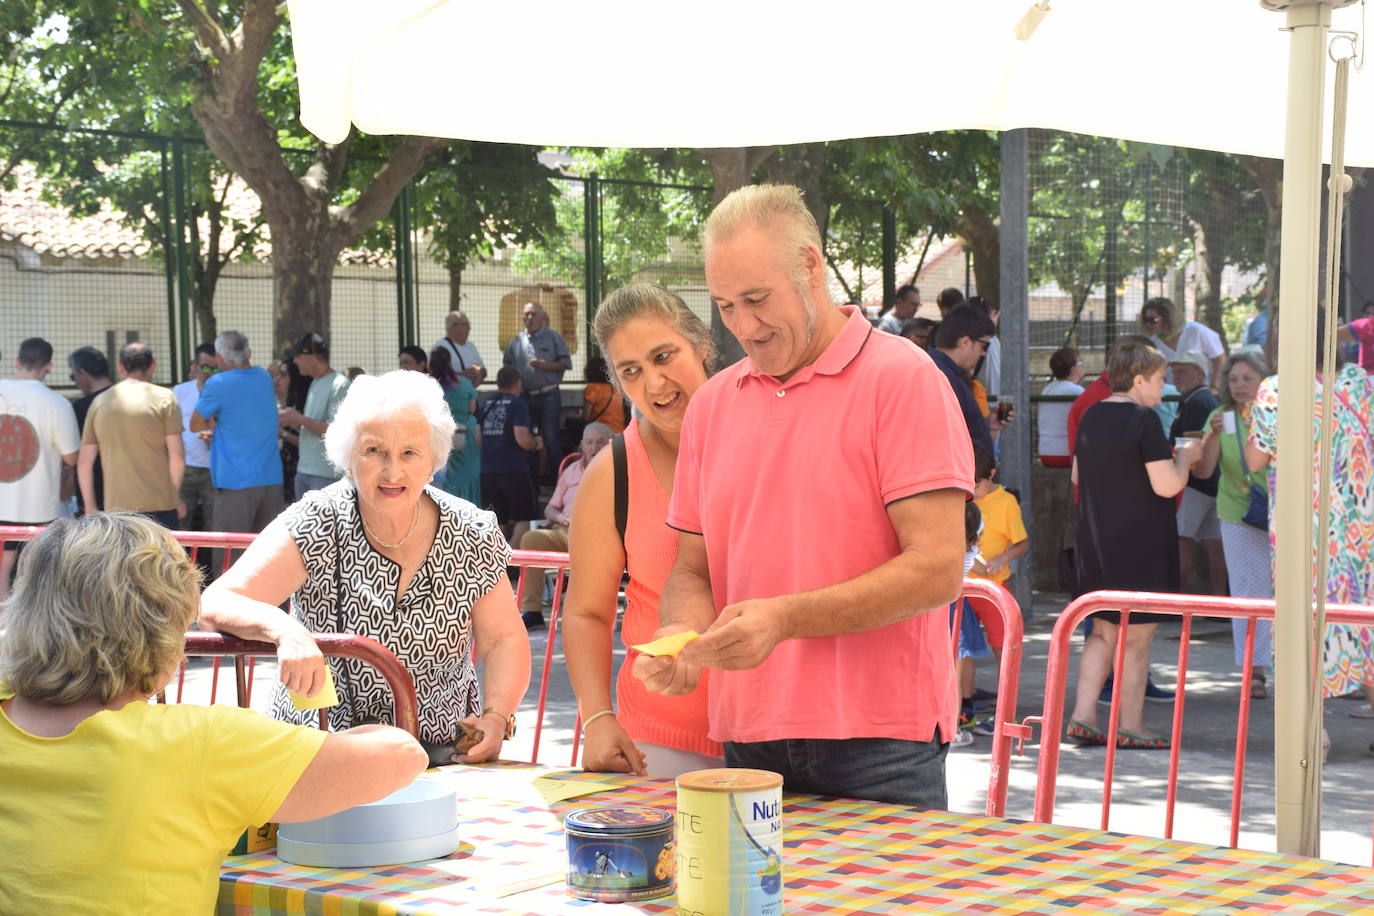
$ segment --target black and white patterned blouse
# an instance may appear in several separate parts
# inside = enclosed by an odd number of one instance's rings
[[[424,490],[440,509],[437,531],[429,552],[399,601],[395,598],[400,566],[374,549],[364,536],[355,488],[347,477],[292,504],[281,517],[303,558],[308,578],[292,596],[292,614],[308,631],[350,633],[373,638],[396,654],[414,680],[418,702],[420,738],[432,744],[453,743],[460,719],[479,713],[482,705],[473,659],[472,606],[505,576],[511,553],[493,514],[430,486]],[[393,706],[389,687],[373,666],[350,659],[329,659],[340,703],[329,711],[330,730],[341,730],[371,721],[391,722]],[[317,723],[316,711],[296,711],[282,683],[276,683],[271,713],[274,718],[299,724]]]

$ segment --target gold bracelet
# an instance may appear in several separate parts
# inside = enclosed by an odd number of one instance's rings
[[[596,720],[604,716],[614,716],[615,714],[614,710],[610,709],[606,709],[593,714],[583,721],[583,727],[584,733],[589,725]]]

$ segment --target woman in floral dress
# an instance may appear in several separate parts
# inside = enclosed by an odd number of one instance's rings
[[[1326,595],[1330,603],[1374,604],[1374,484],[1374,439],[1370,438],[1374,420],[1374,381],[1356,364],[1340,366],[1333,380],[1335,426],[1333,434]],[[1323,696],[1344,695],[1363,685],[1367,696],[1374,695],[1374,632],[1369,628],[1331,623],[1327,629],[1324,648]],[[1274,507],[1276,500],[1278,377],[1274,375],[1262,381],[1252,409],[1247,458],[1252,469],[1269,466],[1271,546],[1275,541]],[[1313,408],[1318,438],[1327,406],[1326,386],[1321,369],[1322,355],[1319,349],[1317,386]],[[1314,525],[1317,501],[1317,468],[1313,468]],[[1308,462],[1312,455],[1299,455],[1297,459]],[[1319,573],[1314,562],[1314,577]]]

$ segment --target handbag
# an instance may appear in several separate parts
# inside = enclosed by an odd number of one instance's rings
[[[1260,530],[1268,531],[1269,525],[1269,503],[1267,490],[1251,481],[1247,472],[1246,478],[1249,483],[1249,500],[1245,511],[1241,519],[1242,523]],[[1243,470],[1245,470],[1245,440],[1241,432],[1241,424],[1237,421],[1235,432],[1238,445],[1238,452]]]

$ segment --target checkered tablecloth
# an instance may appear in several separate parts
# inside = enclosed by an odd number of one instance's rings
[[[786,795],[784,802],[786,913],[863,914],[1159,914],[1374,914],[1374,870],[1322,861],[1188,843],[806,795]],[[552,779],[613,781],[619,788],[548,805],[475,797],[487,793],[483,785],[516,773],[541,774],[534,766],[444,767],[443,776],[455,780],[459,796],[461,848],[451,857],[410,866],[353,870],[308,868],[284,863],[271,852],[232,857],[222,865],[219,915],[314,914],[349,916],[480,914],[617,914],[673,912],[672,898],[626,905],[595,904],[568,898],[560,875],[565,865],[561,818],[577,808],[629,804],[674,808],[672,782],[551,772]],[[551,884],[511,893],[512,888],[547,878]]]

